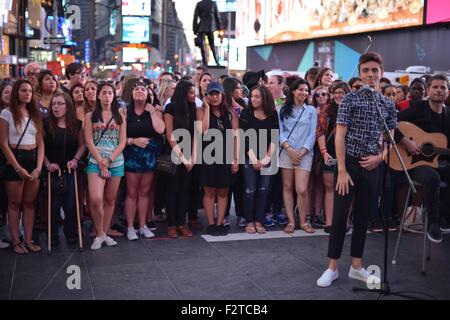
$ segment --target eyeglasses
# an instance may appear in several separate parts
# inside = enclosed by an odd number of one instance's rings
[[[59,102],[54,102],[53,101],[52,106],[61,106],[66,105],[66,103],[61,101],[57,101]]]
[[[345,95],[346,94],[345,91],[334,91],[333,94]]]
[[[27,76],[32,77],[30,76],[35,77],[39,74],[39,73],[40,72],[29,72],[28,71]]]
[[[328,96],[328,93],[324,92],[320,93],[315,93],[314,97],[315,96],[317,98],[321,96],[324,97]]]
[[[362,85],[354,85],[351,87],[357,90],[361,89],[362,87]]]

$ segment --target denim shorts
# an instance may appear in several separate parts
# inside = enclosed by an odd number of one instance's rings
[[[125,172],[137,173],[152,172],[156,170],[156,164],[157,152],[153,147],[150,142],[146,148],[142,148],[135,146],[128,146],[125,148],[123,153],[125,161]]]
[[[312,167],[313,160],[313,156],[310,151],[304,156],[298,165],[293,164],[291,159],[288,154],[285,150],[283,150],[280,155],[279,160],[279,166],[280,168],[291,169],[301,169],[310,172]]]
[[[124,175],[124,166],[122,163],[122,165],[108,169],[111,175],[111,177],[123,177]],[[91,173],[98,174],[100,170],[97,164],[89,163],[86,169],[86,173],[89,174]]]

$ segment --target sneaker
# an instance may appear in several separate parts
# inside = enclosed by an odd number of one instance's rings
[[[148,238],[152,238],[156,236],[155,235],[144,223],[144,225],[139,231],[139,235],[140,235],[148,239]]]
[[[442,233],[440,227],[441,226],[437,223],[432,223],[428,228],[427,234],[428,238],[431,242],[437,243],[441,243],[443,238],[442,237]]]
[[[238,226],[244,228],[246,227],[247,223],[246,224],[246,219],[243,217],[239,217],[238,222]]]
[[[275,226],[275,222],[271,215],[266,215],[264,222],[264,226],[266,227],[270,227]]]
[[[102,245],[105,240],[105,237],[97,237],[99,236],[95,237],[91,245],[90,249],[92,250],[96,250],[100,249]]]
[[[228,218],[226,216],[223,221],[223,224],[221,224],[225,227],[231,226],[230,225],[230,223]]]
[[[153,221],[149,221],[151,222],[147,222],[146,224],[148,228],[152,231],[158,230],[157,229],[157,228]]]
[[[324,228],[325,224],[326,224],[323,217],[315,215],[312,219],[311,224],[312,227],[316,229],[320,229]]]
[[[450,233],[450,224],[447,219],[443,217],[444,218],[441,218],[440,224],[440,228],[441,232],[445,234]]]
[[[105,244],[109,247],[116,246],[118,244],[115,240],[108,236],[105,236],[104,241]]]
[[[215,224],[211,224],[213,225],[208,225],[207,230],[206,228],[206,233],[211,236],[218,236],[219,234],[218,229]]]
[[[0,241],[0,249],[8,248],[10,246],[9,243],[5,242],[4,243],[1,239]]]
[[[332,226],[324,226],[323,228],[325,233],[330,234],[332,229]],[[348,233],[348,228],[347,231]]]
[[[373,222],[372,223],[372,227],[371,225],[370,231],[374,233],[379,233],[383,232],[383,230],[382,223],[379,221],[375,221]]]
[[[334,271],[330,269],[327,269],[317,281],[317,286],[323,288],[331,286],[332,282],[336,280],[336,278],[337,280],[339,275],[337,270]]]
[[[284,226],[288,224],[288,221],[285,215],[283,214],[277,214],[279,215],[274,215],[273,218],[274,221],[282,226]]]
[[[127,236],[128,240],[133,241],[138,240],[138,237],[135,229],[133,228],[135,227],[129,227],[127,231]]]
[[[216,228],[218,231],[218,236],[225,236],[229,233],[228,232],[227,228],[223,225],[219,226],[216,226]]]
[[[367,271],[366,269],[362,268],[358,270],[354,268],[352,267],[354,266],[350,266],[349,275],[348,273],[349,278],[350,278],[362,281],[367,283],[368,278],[369,280],[370,275]]]

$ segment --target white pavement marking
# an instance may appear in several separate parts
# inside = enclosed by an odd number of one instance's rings
[[[260,234],[256,233],[254,234],[250,234],[245,232],[235,233],[230,233],[225,236],[218,236],[202,235],[201,237],[208,242],[223,242],[230,241],[253,240],[269,239],[282,238],[303,237],[324,236],[330,236],[322,230],[318,229],[315,233],[307,233],[301,230],[296,230],[293,234],[289,234],[283,231],[269,231],[264,234]],[[347,235],[352,234],[350,230]]]

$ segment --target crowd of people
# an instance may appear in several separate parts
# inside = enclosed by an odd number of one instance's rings
[[[206,234],[219,237],[229,233],[231,198],[234,202],[238,225],[248,233],[265,233],[277,223],[287,233],[302,232],[313,233],[320,227],[330,234],[329,267],[317,284],[325,287],[337,278],[336,261],[340,256],[345,234],[353,226],[352,255],[355,259],[351,271],[357,278],[365,277],[360,261],[368,226],[373,233],[383,231],[381,212],[386,209],[389,216],[388,227],[391,232],[397,230],[403,209],[402,175],[385,166],[386,154],[382,141],[382,131],[371,101],[377,101],[391,130],[413,155],[421,149],[396,129],[397,121],[410,121],[429,132],[440,132],[450,137],[450,118],[447,111],[449,83],[445,75],[435,75],[414,79],[409,86],[394,86],[383,75],[383,61],[376,52],[361,56],[358,76],[346,82],[335,78],[332,69],[313,67],[302,78],[295,74],[246,71],[242,80],[225,74],[216,79],[201,65],[192,76],[163,72],[157,82],[135,76],[122,77],[119,81],[100,82],[87,76],[83,64],[71,63],[65,70],[67,80],[64,85],[48,70],[42,70],[33,62],[24,68],[24,79],[3,79],[0,88],[0,165],[0,212],[3,224],[8,223],[11,238],[7,239],[16,254],[41,251],[40,245],[32,240],[35,223],[45,223],[47,208],[51,208],[51,245],[58,246],[60,239],[59,228],[63,220],[63,232],[69,245],[77,243],[75,186],[84,218],[93,221],[91,250],[118,245],[114,238],[124,236],[131,240],[154,237],[156,226],[166,221],[168,238],[192,237],[192,229],[203,229]],[[424,185],[424,200],[430,219],[429,238],[436,243],[442,241],[442,232],[450,231],[448,205],[439,206],[440,181],[449,182],[449,164],[442,156],[438,170],[428,167],[412,170],[413,177]],[[196,161],[197,152],[211,149],[223,140],[223,152],[215,155],[216,162]],[[180,160],[169,174],[158,171],[159,156],[173,154]],[[381,209],[379,200],[383,193],[382,178],[385,169],[392,172],[389,196]],[[255,130],[258,142],[257,146],[239,138],[239,132]],[[200,144],[193,138],[196,129],[205,137],[213,129],[222,139],[202,139]],[[279,171],[273,175],[262,174],[269,165],[276,154]],[[192,139],[187,150],[183,138],[173,134],[178,129],[186,129]],[[228,131],[232,133],[235,148],[226,148]],[[203,207],[208,225],[203,225],[197,213]],[[279,131],[279,142],[262,132]],[[239,161],[239,141],[244,144],[244,161]],[[47,202],[46,186],[51,183],[51,203]],[[0,247],[8,247],[8,243],[0,240]]]

